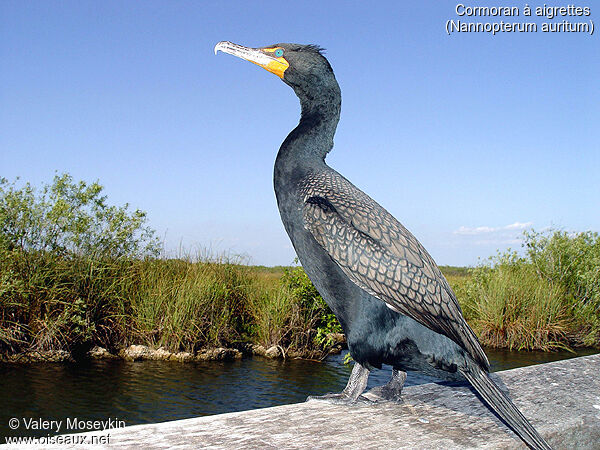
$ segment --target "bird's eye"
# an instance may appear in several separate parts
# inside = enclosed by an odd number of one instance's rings
[[[277,57],[282,57],[284,53],[283,49],[279,48],[275,50],[274,55]]]

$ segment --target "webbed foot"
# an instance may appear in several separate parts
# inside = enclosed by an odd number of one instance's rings
[[[368,403],[372,403],[372,401],[361,395],[366,387],[370,370],[358,363],[355,363],[347,385],[341,393],[337,394],[328,394],[321,396],[309,396],[306,400],[320,400],[327,401],[334,404],[351,404],[367,402]]]
[[[390,381],[384,385],[375,387],[363,395],[365,397],[374,402],[402,402],[401,393],[407,377],[406,372],[393,369],[392,373],[392,377]]]

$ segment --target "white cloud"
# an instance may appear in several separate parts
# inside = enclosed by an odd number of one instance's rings
[[[509,230],[522,230],[532,226],[534,222],[527,222],[523,223],[519,222],[515,222],[515,223],[505,226],[504,229]]]
[[[453,232],[454,234],[463,235],[484,235],[488,234],[501,233],[511,231],[516,231],[523,230],[533,225],[533,222],[516,222],[511,224],[499,227],[491,227],[487,226],[471,227],[462,226],[458,229]]]

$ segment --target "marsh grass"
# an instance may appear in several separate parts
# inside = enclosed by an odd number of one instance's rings
[[[277,345],[286,353],[291,350],[312,357],[320,357],[328,352],[329,344],[315,339],[323,322],[326,326],[330,312],[314,290],[312,298],[306,294],[306,289],[314,288],[301,268],[289,269],[297,278],[284,277],[284,268],[270,270],[243,265],[237,260],[229,258],[185,255],[177,259],[135,258],[97,259],[74,255],[67,258],[47,252],[32,253],[15,250],[0,253],[0,340],[0,349],[5,355],[28,351],[67,350],[75,355],[82,354],[96,344],[115,351],[130,344],[143,344],[175,351],[194,352],[206,347],[235,346],[239,344],[260,344],[266,347]]]
[[[270,347],[274,345],[281,345],[291,330],[287,325],[294,321],[294,316],[297,316],[297,307],[291,292],[285,286],[269,286],[258,283],[255,291],[248,298],[249,302],[248,307],[253,319],[254,325],[253,331],[256,335],[256,343],[260,344],[266,347]]]
[[[119,260],[99,260],[83,257],[68,258],[44,252],[23,252],[14,250],[9,252],[0,252],[0,266],[2,273],[11,275],[0,279],[0,346],[9,351],[65,349],[74,352],[82,350],[93,337],[99,343],[106,345],[111,341],[120,339],[127,329],[128,299],[135,284],[129,275],[130,262]]]
[[[322,357],[333,344],[327,340],[331,333],[341,332],[341,327],[304,272],[301,267],[275,268],[252,267],[224,257],[186,256],[175,259],[96,259],[80,256],[65,257],[46,253],[24,253],[0,251],[0,346],[3,353],[8,354],[34,350],[67,350],[76,355],[96,344],[115,350],[131,344],[143,344],[175,351],[193,352],[205,347],[234,346],[241,343],[280,347],[286,353],[292,350],[309,357]],[[593,264],[585,265],[579,261],[581,276],[567,277],[565,257],[553,257],[563,265],[559,272],[548,255],[543,258],[544,265],[508,252],[470,271],[442,268],[457,295],[465,316],[485,346],[509,348],[550,350],[579,345],[598,345],[598,318],[596,280],[586,273],[597,269]]]
[[[540,350],[567,349],[574,346],[600,346],[600,236],[591,232],[570,234],[560,231],[548,231],[542,234],[531,231],[525,234],[525,257],[518,257],[516,253],[508,251],[471,270],[469,280],[454,287],[467,319],[474,328],[484,345],[515,349]]]
[[[139,274],[140,284],[139,290],[132,300],[132,318],[136,328],[146,342],[176,350],[194,351],[207,346],[227,345],[247,339],[251,332],[250,316],[248,308],[248,295],[256,281],[247,267],[224,260],[192,260],[173,259],[146,261],[140,268]]]
[[[562,288],[539,278],[532,266],[524,263],[503,261],[492,268],[482,267],[474,270],[472,277],[463,287],[457,289],[457,294],[461,300],[465,316],[475,330],[483,346],[500,347],[519,350],[528,349],[552,350],[565,347],[568,323],[567,309],[564,304],[564,292]]]
[[[310,357],[321,357],[333,346],[332,337],[343,330],[301,267],[249,267],[236,258],[210,255],[203,251],[195,255],[183,254],[175,258],[159,257],[159,246],[152,230],[147,227],[144,212],[108,205],[99,183],[76,182],[67,174],[55,176],[53,183],[37,190],[27,184],[21,187],[0,177],[0,353],[13,354],[36,350],[67,350],[76,356],[84,353],[95,344],[114,351],[131,344],[162,346],[172,351],[196,351],[204,347],[249,344],[280,347],[284,353],[291,351]],[[517,349],[553,349],[576,345],[600,346],[600,238],[597,233],[530,232],[525,235],[525,257],[507,252],[474,269],[441,267],[456,292],[467,319],[476,331],[484,345]]]
[[[568,233],[560,231],[537,233],[533,230],[525,234],[527,254],[530,261],[539,277],[548,283],[561,286],[564,292],[564,303],[569,312],[573,326],[571,332],[585,345],[598,345],[600,338],[600,234],[591,232],[575,233]]]

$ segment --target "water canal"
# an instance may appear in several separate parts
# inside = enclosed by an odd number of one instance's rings
[[[0,364],[0,397],[3,403],[0,412],[0,436],[44,436],[55,434],[46,430],[25,429],[24,419],[63,420],[62,433],[74,431],[65,428],[66,418],[85,420],[119,420],[128,425],[158,422],[280,405],[304,401],[308,395],[340,391],[345,385],[352,367],[342,364],[342,355],[335,355],[322,362],[299,360],[282,361],[259,358],[249,358],[231,362],[186,363],[158,361],[127,362],[123,361],[93,361],[81,363]],[[502,370],[577,356],[571,353],[518,352],[487,350],[493,371]],[[369,381],[369,387],[385,383],[389,376],[389,369],[373,371]],[[406,383],[410,385],[436,381],[410,372]],[[21,426],[15,430],[10,429],[9,420],[15,417],[20,420]],[[597,350],[580,351],[578,355],[595,354]]]

